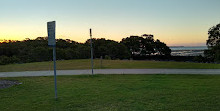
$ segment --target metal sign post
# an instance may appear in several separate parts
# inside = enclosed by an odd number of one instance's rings
[[[101,60],[100,67],[102,70],[102,61],[103,57],[101,55],[100,60],[101,58],[100,62]]]
[[[54,79],[55,93],[55,99],[57,99],[57,89],[56,74],[56,47],[55,32],[55,21],[51,21],[53,22],[47,22],[48,36],[48,46],[53,47],[53,55],[54,69]]]
[[[93,71],[93,52],[92,39],[92,29],[90,29],[90,40],[91,52],[91,64],[92,72],[92,76],[94,74]]]

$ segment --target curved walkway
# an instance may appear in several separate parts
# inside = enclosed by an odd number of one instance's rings
[[[94,69],[94,74],[219,74],[220,76],[220,69]],[[53,76],[53,72],[52,70],[50,71],[33,71],[15,72],[0,72],[0,77],[20,77],[37,76]],[[91,70],[90,69],[86,69],[84,70],[57,70],[57,75],[80,75],[91,74]]]

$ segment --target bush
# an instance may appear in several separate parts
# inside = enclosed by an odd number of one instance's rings
[[[10,62],[10,58],[9,57],[2,55],[4,56],[0,56],[0,65],[3,65],[11,63]]]
[[[17,63],[21,60],[20,59],[14,56],[10,57],[4,56],[5,55],[1,56],[0,57],[0,65],[4,65],[13,63]]]
[[[105,55],[105,59],[110,60],[111,60],[111,57],[107,55]]]
[[[215,54],[215,62],[220,63],[220,50],[217,50]]]
[[[20,61],[20,59],[15,56],[11,56],[13,57],[10,57],[10,63],[19,63]]]
[[[193,61],[198,62],[206,62],[206,59],[200,55],[199,56],[195,56],[193,59]]]

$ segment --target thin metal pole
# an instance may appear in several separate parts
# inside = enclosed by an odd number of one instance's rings
[[[91,62],[92,72],[92,76],[94,74],[93,71],[93,52],[92,39],[92,29],[90,29],[90,40],[91,52]]]
[[[103,57],[101,55],[100,60],[101,58],[101,64],[100,65],[102,70],[102,61]]]
[[[54,69],[54,78],[55,92],[55,99],[57,99],[57,87],[56,74],[56,46],[53,46],[53,55]]]

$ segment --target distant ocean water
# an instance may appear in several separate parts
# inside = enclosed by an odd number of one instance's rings
[[[173,46],[170,47],[171,51],[171,55],[176,56],[195,56],[202,55],[203,57],[204,53],[203,55],[204,50],[208,49],[207,46],[174,46],[172,47]]]

